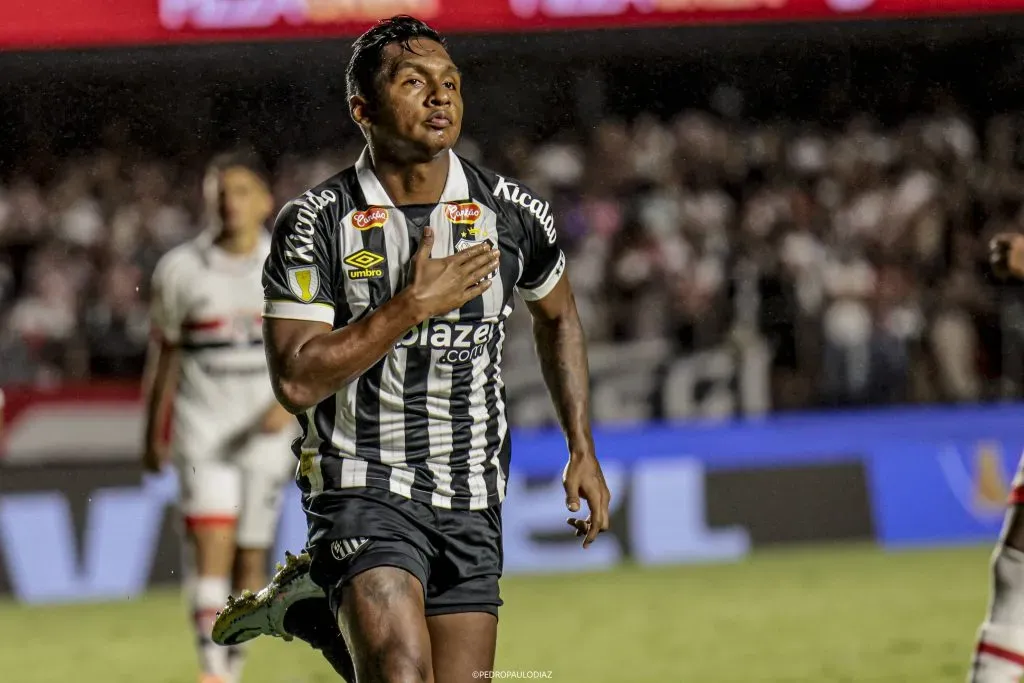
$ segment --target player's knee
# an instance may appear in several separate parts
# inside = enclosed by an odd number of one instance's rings
[[[355,653],[357,680],[361,681],[366,680],[375,683],[432,683],[432,666],[428,643],[425,647],[413,629],[394,628],[383,638],[370,638],[364,641],[361,647],[357,647]]]
[[[432,667],[428,653],[407,639],[395,638],[381,644],[368,653],[367,662],[373,673],[367,678],[382,683],[432,683]]]

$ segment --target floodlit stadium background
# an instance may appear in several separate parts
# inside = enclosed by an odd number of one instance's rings
[[[148,277],[158,256],[197,231],[201,169],[212,153],[244,142],[272,162],[279,202],[351,163],[362,145],[345,111],[343,73],[350,41],[373,18],[407,10],[448,31],[455,59],[466,70],[467,119],[461,153],[529,183],[552,200],[590,344],[598,449],[615,499],[613,530],[586,553],[563,533],[565,512],[558,477],[565,458],[520,309],[512,323],[505,366],[515,438],[514,469],[505,513],[506,571],[498,669],[565,683],[962,680],[987,596],[987,559],[1024,437],[1024,300],[1018,287],[996,284],[985,272],[987,239],[999,230],[1024,230],[1024,27],[1013,1],[944,3],[940,17],[922,0],[613,3],[602,0],[439,0],[393,4],[235,0],[39,0],[0,6],[0,383],[4,398],[0,482],[0,680],[11,683],[192,681],[194,661],[186,610],[176,591],[180,560],[174,529],[175,478],[141,476],[139,380],[147,337]],[[267,642],[256,647],[246,683],[331,681],[324,664],[304,645]],[[294,501],[282,521],[276,555],[302,545],[303,519]]]

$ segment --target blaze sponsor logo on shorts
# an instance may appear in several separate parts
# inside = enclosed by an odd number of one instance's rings
[[[358,230],[363,231],[385,226],[389,216],[388,209],[381,207],[371,207],[366,210],[357,212],[353,214],[351,219],[353,227]]]
[[[459,224],[472,225],[478,220],[482,213],[480,207],[475,203],[458,203],[446,204],[444,207],[444,214],[447,220],[454,224]]]
[[[353,280],[382,277],[384,273],[383,269],[377,267],[386,259],[380,255],[365,249],[363,249],[345,258],[343,263],[355,269],[348,271],[348,277]]]
[[[364,538],[355,538],[353,539],[336,540],[332,542],[330,547],[332,556],[336,561],[342,561],[358,552],[370,539]]]
[[[301,301],[305,303],[312,302],[319,290],[319,274],[317,268],[313,266],[307,266],[303,267],[291,268],[287,270],[289,288],[294,295]]]
[[[497,326],[493,323],[486,322],[468,323],[453,323],[442,320],[428,320],[409,330],[398,343],[397,347],[412,348],[419,347],[442,351],[438,363],[453,365],[471,362],[485,353],[487,343],[494,337]]]

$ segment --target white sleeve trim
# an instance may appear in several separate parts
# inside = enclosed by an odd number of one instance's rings
[[[519,287],[519,292],[524,301],[537,301],[542,299],[548,295],[555,287],[561,279],[564,274],[566,261],[564,253],[560,251],[558,260],[554,267],[541,283],[534,287],[527,289]]]
[[[264,300],[263,317],[268,318],[294,319],[319,322],[334,326],[335,311],[333,307],[327,304],[319,303],[306,304],[295,302],[279,300]]]

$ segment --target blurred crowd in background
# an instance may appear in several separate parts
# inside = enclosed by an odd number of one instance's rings
[[[947,97],[929,111],[882,124],[854,108],[837,125],[817,126],[798,119],[755,122],[731,115],[745,98],[737,88],[720,87],[702,109],[604,119],[588,127],[568,126],[542,136],[507,135],[496,145],[466,136],[458,152],[522,180],[552,202],[590,344],[622,344],[641,339],[664,338],[679,356],[759,336],[772,352],[772,403],[777,408],[888,403],[984,400],[998,396],[1008,316],[1013,317],[1015,292],[986,275],[986,242],[996,231],[1024,229],[1024,156],[1017,153],[1024,120],[1012,114],[968,115]],[[150,271],[161,254],[204,228],[201,178],[206,154],[156,155],[132,144],[117,120],[104,127],[102,146],[50,161],[47,173],[15,165],[0,184],[0,385],[137,378],[141,374],[148,337],[147,300]],[[341,111],[339,143],[318,153],[282,154],[270,160],[279,204],[353,162],[362,145]],[[512,355],[505,370],[531,360]],[[514,334],[528,333],[516,316]]]

